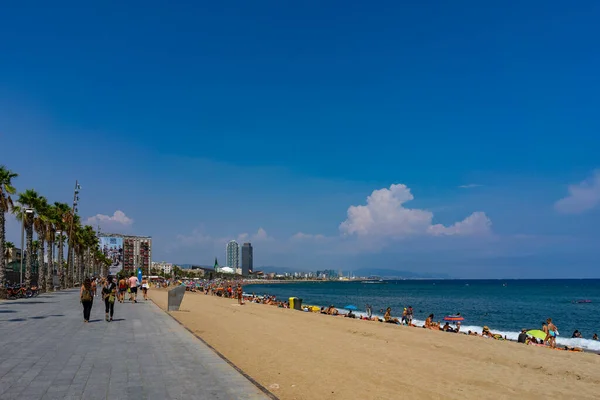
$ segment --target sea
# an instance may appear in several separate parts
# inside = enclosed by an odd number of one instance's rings
[[[323,306],[333,305],[342,311],[348,305],[355,305],[361,314],[365,314],[365,304],[371,304],[375,315],[382,316],[385,308],[392,307],[392,316],[400,318],[404,307],[412,306],[414,311],[414,322],[421,327],[429,314],[435,314],[434,321],[442,321],[444,316],[460,313],[465,319],[460,330],[481,333],[483,325],[488,326],[493,333],[497,333],[515,341],[521,329],[540,329],[547,318],[551,318],[560,332],[556,343],[562,346],[579,347],[592,351],[600,351],[600,341],[591,340],[595,332],[600,334],[600,279],[588,280],[390,280],[383,283],[369,284],[358,281],[342,282],[331,281],[319,282],[304,282],[277,284],[259,284],[246,286],[244,291],[258,295],[270,294],[280,299],[295,297],[302,299],[303,304]],[[571,338],[574,330],[579,330],[584,338]]]

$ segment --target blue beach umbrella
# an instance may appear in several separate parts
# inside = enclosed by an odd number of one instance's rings
[[[352,311],[355,311],[359,309],[356,306],[352,305],[348,305],[344,307],[344,309]]]

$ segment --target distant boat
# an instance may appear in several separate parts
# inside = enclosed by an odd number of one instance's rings
[[[576,300],[575,303],[592,303],[592,301],[588,299],[579,299],[581,300]]]
[[[361,283],[364,284],[382,284],[386,282],[382,280],[384,279],[376,278],[367,278],[366,280],[362,280]]]

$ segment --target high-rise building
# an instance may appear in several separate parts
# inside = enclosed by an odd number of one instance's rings
[[[130,236],[125,236],[123,242],[123,249],[124,253],[123,268],[125,272],[136,272],[140,267],[145,275],[148,273],[151,262],[151,251],[152,241],[150,237]]]
[[[118,238],[115,242],[117,250],[113,251],[112,257],[115,268],[115,273],[122,271],[128,274],[135,273],[140,267],[145,276],[150,272],[150,267],[152,264],[152,238],[145,236],[136,236],[117,234],[108,234],[103,232],[100,239]],[[110,249],[103,249],[106,255],[107,250],[110,254]],[[119,240],[123,244],[119,246]]]
[[[231,268],[235,271],[239,266],[239,244],[234,240],[232,240],[226,244],[226,266]]]
[[[251,243],[244,243],[242,247],[242,276],[246,276],[253,272],[253,248]]]

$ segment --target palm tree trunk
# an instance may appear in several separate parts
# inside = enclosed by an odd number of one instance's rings
[[[37,282],[39,287],[44,291],[46,291],[45,273],[46,269],[46,265],[44,261],[44,239],[38,238],[39,245],[37,257],[38,261],[38,277]]]
[[[68,246],[67,261],[67,285],[69,288],[74,286],[74,271],[73,267],[74,263],[74,256],[73,251],[74,251],[71,246]]]
[[[26,243],[27,253],[25,273],[25,282],[26,287],[30,287],[31,285],[32,264],[33,254],[32,256],[33,229],[30,224],[26,229]],[[29,218],[26,215],[25,218]]]
[[[4,244],[5,246],[5,214],[3,210],[0,210],[0,299],[6,298],[5,279],[6,281],[6,262]]]
[[[72,237],[72,232],[69,232],[67,243],[67,254],[66,277],[66,283],[69,288],[73,286],[73,279],[74,279],[72,267],[74,265],[73,243]]]
[[[47,291],[52,291],[53,289],[53,271],[54,273],[53,252],[54,244],[52,240],[50,240],[49,242],[48,240],[47,255],[48,263],[47,267],[46,280],[46,287]]]
[[[63,289],[66,287],[65,283],[66,271],[64,270],[63,259],[63,242],[62,233],[59,237],[58,256],[58,261],[57,259],[58,264],[57,268],[59,276],[59,289]]]

